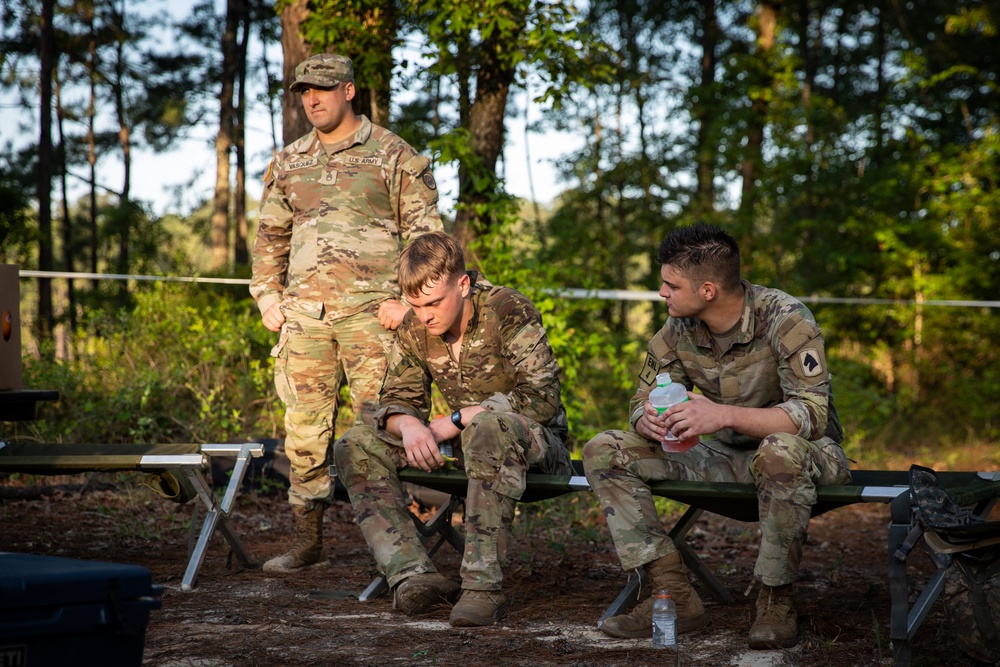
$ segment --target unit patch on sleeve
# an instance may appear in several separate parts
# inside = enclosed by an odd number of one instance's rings
[[[429,189],[434,190],[436,189],[436,183],[433,176],[429,171],[425,171],[422,177],[423,182]]]
[[[657,373],[659,369],[659,365],[655,358],[651,354],[647,352],[646,358],[642,369],[639,376],[644,385],[650,385],[654,384]]]
[[[799,351],[798,356],[800,366],[805,377],[814,377],[824,372],[823,360],[817,349],[813,348],[807,348]]]

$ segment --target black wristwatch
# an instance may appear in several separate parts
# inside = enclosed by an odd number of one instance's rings
[[[464,430],[465,426],[462,421],[461,416],[460,410],[455,410],[451,415],[450,419],[453,424],[460,430]]]

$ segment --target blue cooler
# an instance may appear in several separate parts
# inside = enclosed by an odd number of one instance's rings
[[[93,665],[138,666],[142,663],[145,632],[151,610],[160,608],[162,587],[153,586],[149,569],[138,566],[24,554],[0,552],[0,667],[60,667],[68,665]]]

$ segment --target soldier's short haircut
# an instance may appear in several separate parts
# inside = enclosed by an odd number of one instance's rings
[[[668,233],[659,247],[657,258],[661,264],[675,267],[697,286],[709,281],[713,282],[723,290],[729,292],[738,291],[740,284],[740,253],[738,245],[733,237],[720,227],[699,222],[693,225],[677,228]]]
[[[463,249],[454,237],[441,232],[432,232],[422,235],[411,241],[403,250],[400,256],[398,272],[398,282],[404,295],[416,295],[421,293],[422,289],[430,283],[464,274],[466,269]]]

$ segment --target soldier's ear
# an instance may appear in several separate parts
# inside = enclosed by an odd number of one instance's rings
[[[699,293],[705,301],[711,301],[716,298],[718,291],[717,285],[710,281],[705,281],[699,289]]]
[[[463,273],[459,278],[458,282],[461,292],[463,298],[469,296],[471,289],[471,280],[468,273]]]
[[[356,94],[356,90],[355,86],[353,82],[347,82],[344,84],[345,90],[345,98],[349,101],[353,100]]]

